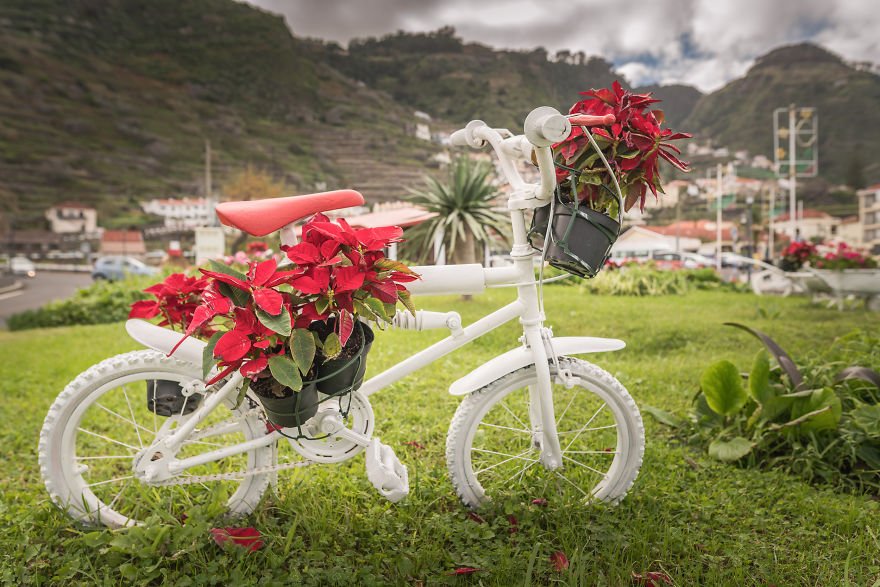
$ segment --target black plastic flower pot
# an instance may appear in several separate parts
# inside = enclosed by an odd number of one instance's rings
[[[259,386],[255,388],[253,382],[251,386],[263,407],[265,413],[268,420],[275,425],[287,428],[299,427],[316,414],[319,406],[319,400],[316,383],[312,382],[305,382],[303,388],[299,391],[294,391],[289,388],[284,388],[286,393],[285,397],[279,397],[272,394],[264,395]]]
[[[359,321],[355,323],[355,331],[344,347],[340,356],[319,364],[316,380],[318,391],[329,396],[340,395],[359,388],[363,381],[366,369],[366,359],[374,339],[374,334],[371,328],[366,324]]]
[[[188,397],[184,395],[180,384],[174,381],[162,380],[148,380],[147,385],[147,409],[160,416],[169,417],[175,415],[186,415],[194,411],[200,404],[202,396],[198,394],[194,394]]]
[[[551,226],[551,234],[548,239],[546,256],[551,266],[564,270],[581,277],[594,277],[603,267],[611,252],[611,248],[618,236],[620,227],[619,223],[603,213],[591,209],[585,206],[580,206],[575,210],[560,205],[555,211]]]

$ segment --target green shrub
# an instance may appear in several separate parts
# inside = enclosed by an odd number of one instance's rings
[[[142,290],[157,281],[157,276],[142,276],[114,282],[100,281],[79,290],[69,299],[51,302],[36,310],[30,310],[12,315],[7,322],[8,328],[12,331],[38,328],[116,322],[125,320],[128,316],[130,306],[134,301],[149,298]]]
[[[880,375],[872,369],[880,367],[880,338],[859,330],[835,341],[832,346],[796,365],[774,341],[762,333],[733,323],[760,339],[776,359],[773,367],[766,350],[759,351],[747,376],[742,375],[736,365],[726,360],[715,362],[703,372],[691,414],[687,420],[649,406],[646,410],[662,423],[676,427],[687,441],[707,450],[710,457],[748,467],[784,470],[808,481],[866,493],[880,494]]]

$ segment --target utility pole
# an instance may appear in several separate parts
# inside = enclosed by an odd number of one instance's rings
[[[769,199],[768,226],[768,252],[767,257],[771,264],[774,256],[774,223],[775,201],[777,182],[776,177],[771,181]]]
[[[717,183],[716,188],[717,192],[716,197],[716,269],[720,274],[722,266],[721,258],[722,246],[722,227],[721,229],[722,215],[723,183],[722,182],[722,164],[717,164],[716,179]]]
[[[789,176],[789,219],[791,223],[791,241],[793,242],[797,236],[797,230],[798,224],[796,216],[796,162],[795,158],[796,144],[796,109],[793,103],[789,108]]]
[[[213,196],[212,181],[211,158],[211,147],[209,139],[205,139],[205,196],[208,213],[208,226],[216,226],[216,213],[215,215],[216,201]]]

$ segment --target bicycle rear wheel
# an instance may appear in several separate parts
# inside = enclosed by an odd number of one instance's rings
[[[187,470],[166,484],[149,484],[135,477],[133,467],[135,460],[154,440],[156,435],[188,419],[191,415],[158,416],[147,408],[147,389],[153,381],[170,381],[185,384],[202,378],[197,368],[154,351],[145,350],[112,357],[90,368],[70,383],[54,402],[46,418],[40,435],[39,458],[43,478],[53,501],[76,520],[90,524],[102,524],[114,528],[134,525],[154,515],[180,519],[197,508],[208,508],[208,513],[248,514],[257,505],[269,482],[269,474],[241,474],[274,463],[274,447],[266,446]],[[177,454],[181,459],[266,435],[265,423],[247,399],[240,406],[231,410],[224,406],[216,408],[187,440]],[[227,475],[225,479],[201,480],[205,476]]]
[[[521,500],[525,497],[570,501],[600,500],[614,503],[623,498],[635,480],[641,465],[644,449],[644,429],[639,411],[626,389],[607,372],[585,361],[562,356],[559,361],[560,369],[571,371],[574,385],[567,389],[551,363],[554,408],[563,456],[563,467],[552,472],[542,466],[529,412],[529,386],[537,383],[535,366],[531,365],[508,374],[469,395],[460,405],[452,421],[447,437],[447,466],[457,493],[466,506],[476,508],[490,501]]]

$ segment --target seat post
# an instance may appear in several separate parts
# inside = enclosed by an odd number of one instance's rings
[[[295,223],[290,223],[281,228],[280,233],[280,242],[282,246],[293,246],[297,244],[297,238],[295,232]]]

